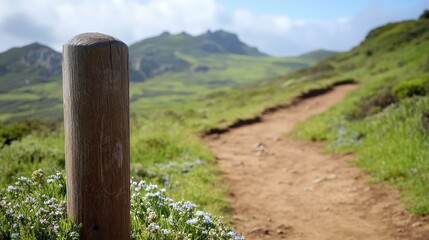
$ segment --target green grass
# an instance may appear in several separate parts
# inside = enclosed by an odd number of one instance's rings
[[[190,200],[203,206],[205,210],[218,214],[226,214],[229,210],[225,196],[227,189],[218,169],[214,162],[214,156],[194,133],[173,118],[142,118],[138,119],[138,127],[132,129],[131,134],[131,153],[132,175],[138,178],[142,178],[159,184],[167,188],[170,196],[174,199],[185,199]],[[207,189],[212,189],[208,193]]]
[[[152,121],[140,119],[139,127],[133,127],[131,133],[131,153],[132,175],[138,179],[145,179],[161,185],[169,189],[169,196],[175,199],[187,199],[207,207],[206,209],[218,214],[228,212],[228,206],[224,197],[226,189],[217,167],[213,163],[214,157],[206,147],[201,143],[199,138],[183,127],[170,121]],[[49,174],[64,169],[64,137],[62,128],[53,132],[44,130],[30,132],[17,127],[7,130],[18,132],[11,137],[11,142],[3,145],[0,152],[0,170],[2,174],[0,178],[0,186],[4,187],[13,182],[19,176],[28,176],[36,169],[40,168]],[[209,194],[205,193],[204,189],[213,189]]]
[[[130,98],[132,110],[138,112],[148,111],[177,102],[192,101],[211,92],[218,90],[225,90],[237,87],[244,87],[253,83],[283,75],[295,70],[312,65],[316,62],[310,59],[296,58],[257,57],[228,54],[200,56],[197,60],[196,58],[176,51],[178,56],[195,65],[202,65],[210,67],[208,72],[194,72],[187,70],[176,72],[169,72],[157,75],[143,82],[130,82]],[[16,81],[10,76],[1,76],[0,82],[7,84],[8,88],[4,88],[8,92],[0,93],[0,120],[5,120],[26,117],[39,117],[45,115],[49,111],[48,117],[62,118],[62,109],[57,107],[57,104],[62,102],[62,84],[59,79],[35,84],[9,85],[23,78],[30,78],[21,74],[16,76]]]
[[[43,171],[35,171],[32,179],[25,177],[21,177],[17,178],[15,183],[10,185],[6,188],[0,190],[1,201],[0,202],[0,238],[5,239],[46,239],[77,240],[79,236],[79,227],[67,218],[66,204],[65,201],[66,198],[65,177],[60,173],[44,178]]]
[[[269,65],[262,67],[256,60],[244,59],[239,56],[231,56],[225,60],[210,58],[203,60],[212,63],[213,76],[236,76],[238,80],[234,81],[238,88],[220,87],[218,91],[208,91],[207,83],[214,80],[202,73],[195,73],[205,79],[198,82],[189,72],[160,75],[159,79],[131,85],[131,98],[138,96],[132,103],[131,134],[131,154],[132,176],[156,183],[167,189],[167,196],[177,200],[186,199],[198,204],[205,210],[228,217],[229,211],[226,196],[228,190],[211,153],[197,136],[210,130],[227,128],[240,119],[258,118],[266,109],[290,104],[295,97],[315,89],[325,89],[337,83],[353,80],[361,85],[327,112],[299,124],[293,133],[314,141],[326,141],[328,151],[356,153],[353,163],[370,173],[378,181],[387,181],[400,190],[404,204],[412,214],[429,214],[429,190],[426,183],[429,175],[428,134],[424,118],[428,113],[429,102],[425,83],[423,94],[419,89],[418,94],[406,94],[399,98],[395,89],[404,89],[404,82],[413,82],[418,79],[428,80],[429,59],[425,53],[429,52],[429,20],[422,20],[388,25],[373,31],[361,45],[348,52],[330,57],[311,68],[301,70],[270,81],[255,81],[251,86],[243,87],[239,76],[253,78],[251,74],[241,69],[250,66],[261,76],[271,75]],[[31,132],[8,144],[3,145],[0,150],[0,185],[5,186],[18,176],[30,174],[32,170],[44,167],[48,173],[64,167],[64,160],[62,128],[48,135],[42,131]],[[289,63],[271,59],[272,64],[282,65]],[[226,63],[236,65],[235,69],[226,69]],[[405,90],[410,87],[405,83]]]
[[[192,101],[211,92],[219,90],[227,90],[236,87],[244,87],[253,83],[283,75],[291,71],[311,65],[314,62],[297,58],[252,57],[237,55],[212,55],[205,57],[200,57],[198,64],[210,67],[208,72],[197,72],[187,71],[172,73],[167,73],[156,76],[142,83],[133,83],[131,86],[131,92],[130,97],[132,101],[131,106],[133,111],[146,111],[163,106],[174,104],[176,102]]]
[[[429,189],[427,182],[429,175],[428,161],[429,157],[428,151],[429,137],[428,131],[423,129],[421,120],[423,113],[429,112],[429,97],[414,97],[389,106],[379,113],[371,115],[360,121],[350,121],[346,119],[344,114],[339,114],[338,109],[347,108],[347,104],[340,104],[332,110],[321,116],[315,117],[299,125],[295,130],[308,139],[327,141],[327,150],[336,152],[345,153],[351,152],[356,155],[352,162],[373,176],[376,181],[386,181],[398,188],[401,192],[403,201],[409,212],[416,214],[427,214],[429,210]]]
[[[132,176],[158,184],[167,189],[168,196],[176,200],[185,199],[196,203],[205,210],[229,218],[229,209],[226,197],[228,189],[214,161],[214,157],[201,141],[198,135],[213,128],[225,128],[232,124],[238,119],[243,119],[257,117],[267,108],[278,105],[288,105],[294,97],[312,89],[331,85],[335,80],[330,79],[322,81],[299,81],[287,78],[278,78],[268,82],[261,82],[245,89],[235,89],[216,92],[199,98],[195,101],[171,104],[166,107],[148,112],[133,111],[133,116],[131,120],[131,158]],[[0,178],[0,185],[5,186],[13,182],[16,177],[28,175],[35,169],[43,168],[48,174],[64,168],[64,141],[63,130],[60,128],[52,133],[41,131],[32,132],[2,147],[0,151],[0,167],[2,174]]]
[[[5,239],[45,239],[78,240],[81,235],[81,225],[76,224],[67,217],[66,204],[66,185],[65,176],[59,172],[47,177],[41,169],[33,172],[32,179],[25,177],[19,177],[14,184],[0,190],[0,238]],[[131,180],[130,191],[131,239],[211,239],[242,240],[243,238],[231,229],[228,225],[224,224],[223,219],[202,211],[193,203],[186,201],[175,201],[165,196],[166,190],[158,188],[158,186],[141,181]]]
[[[207,52],[197,47],[206,42],[205,37],[194,37],[184,34],[167,35],[147,40],[147,44],[136,43],[130,47],[131,76],[130,91],[131,109],[140,112],[144,112],[177,102],[192,101],[213,91],[246,86],[253,83],[284,75],[290,72],[313,65],[316,61],[313,56],[280,58],[256,54],[255,49],[242,46],[250,55],[233,54],[228,52],[214,53]],[[21,48],[17,48],[0,54],[0,120],[11,120],[19,118],[45,117],[54,118],[58,120],[62,120],[62,108],[57,106],[62,103],[62,86],[61,77],[58,71],[53,71],[51,75],[47,76],[39,66],[27,59],[28,51],[33,51],[41,48],[47,50],[42,46],[35,44]],[[133,61],[145,56],[147,61],[153,60],[158,62],[158,70],[145,77],[143,72],[138,73]],[[209,71],[194,71],[197,66],[205,66]],[[50,53],[56,58],[60,58],[60,54],[50,49]],[[325,51],[320,52],[324,57],[332,53]]]
[[[429,173],[429,157],[427,149],[429,140],[429,133],[425,129],[423,116],[429,112],[428,65],[428,59],[425,52],[429,51],[429,20],[421,20],[387,25],[372,31],[363,43],[349,52],[337,55],[324,62],[336,67],[332,71],[332,77],[349,78],[356,79],[360,84],[359,88],[348,95],[345,100],[335,106],[327,112],[303,122],[296,127],[294,134],[315,141],[327,141],[327,151],[343,152],[351,152],[355,154],[355,159],[351,162],[372,175],[376,181],[385,181],[390,183],[401,191],[402,200],[408,211],[415,214],[424,215],[429,213],[429,188],[427,184]]]
[[[0,101],[5,100],[13,101],[18,100],[26,100],[35,101],[39,99],[39,96],[35,95],[37,94],[27,93],[8,93],[4,94],[1,94],[0,97]]]

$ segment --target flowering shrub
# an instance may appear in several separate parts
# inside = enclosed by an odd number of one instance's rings
[[[19,177],[15,183],[0,191],[0,239],[79,239],[79,227],[73,224],[73,222],[67,219],[66,203],[65,198],[66,192],[64,175],[60,173],[45,178],[42,170],[38,170],[33,173],[32,179],[24,177]]]
[[[50,176],[44,177],[43,171],[39,170],[33,173],[32,179],[20,177],[17,182],[0,191],[0,239],[79,239],[79,227],[67,218],[65,197],[66,193],[64,174],[60,173]],[[229,239],[238,240],[245,239],[236,233],[228,226],[222,223],[221,219],[199,210],[195,204],[185,201],[176,202],[165,196],[165,189],[159,189],[156,185],[148,184],[143,181],[138,182],[131,180],[131,225],[132,239]]]
[[[245,239],[236,233],[229,227],[221,222],[220,218],[212,216],[208,213],[196,209],[196,205],[190,202],[186,201],[175,202],[164,195],[166,189],[160,189],[155,185],[147,184],[143,181],[137,182],[131,180],[131,209],[132,239],[231,239],[238,240]]]

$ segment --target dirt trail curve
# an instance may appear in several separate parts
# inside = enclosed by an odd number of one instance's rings
[[[340,101],[347,92],[356,87],[352,85],[342,85],[323,95],[306,99],[291,107],[282,109],[265,115],[261,122],[232,129],[224,134],[206,136],[205,141],[218,157],[218,163],[230,184],[231,190],[229,198],[233,211],[234,224],[237,230],[246,236],[246,239],[352,240],[388,240],[393,239],[416,240],[429,240],[429,219],[408,216],[399,202],[399,193],[386,185],[368,185],[369,177],[347,163],[351,156],[330,155],[321,153],[321,145],[309,142],[297,141],[285,138],[285,134],[291,130],[295,124],[313,115],[323,112],[336,102]]]

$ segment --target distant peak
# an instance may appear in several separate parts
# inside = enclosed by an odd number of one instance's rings
[[[38,42],[35,42],[28,45],[29,46],[44,46]]]
[[[184,31],[183,31],[178,35],[190,36],[191,36],[191,35]]]
[[[171,35],[170,32],[166,31],[165,31],[163,32],[162,32],[160,36],[170,36]]]
[[[219,29],[214,31],[209,30],[202,34],[197,37],[201,37],[199,38],[207,39],[212,41],[229,53],[246,55],[261,56],[266,55],[262,53],[256,48],[251,47],[242,42],[239,38],[237,34],[233,33],[223,30]],[[210,52],[217,47],[209,46]]]
[[[237,35],[233,33],[228,32],[223,30],[217,30],[213,32],[210,31],[210,30],[200,36],[207,38],[216,42],[223,44],[227,42],[230,44],[242,44]]]
[[[51,49],[48,46],[41,44],[37,42],[35,42],[30,44],[29,44],[22,47],[22,48],[27,49],[35,49],[46,48]]]
[[[326,58],[330,56],[339,53],[335,51],[333,51],[322,49],[316,49],[318,50],[311,51],[298,56],[298,57],[303,58],[305,58],[314,60],[319,61]]]
[[[33,47],[31,48],[36,47],[45,47],[45,46],[37,42],[32,42],[34,43],[31,43],[27,45],[23,46],[23,48],[28,47]]]
[[[236,34],[222,30],[217,30],[213,32],[210,30],[209,30],[204,34],[201,35],[210,36],[227,37],[234,37],[238,38]]]

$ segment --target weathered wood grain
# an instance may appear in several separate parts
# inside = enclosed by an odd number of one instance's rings
[[[86,33],[74,37],[63,45],[63,82],[64,104],[65,142],[67,187],[67,208],[69,216],[82,225],[83,229],[80,239],[130,239],[130,178],[129,123],[129,96],[128,49],[127,45],[113,37],[97,33]]]

